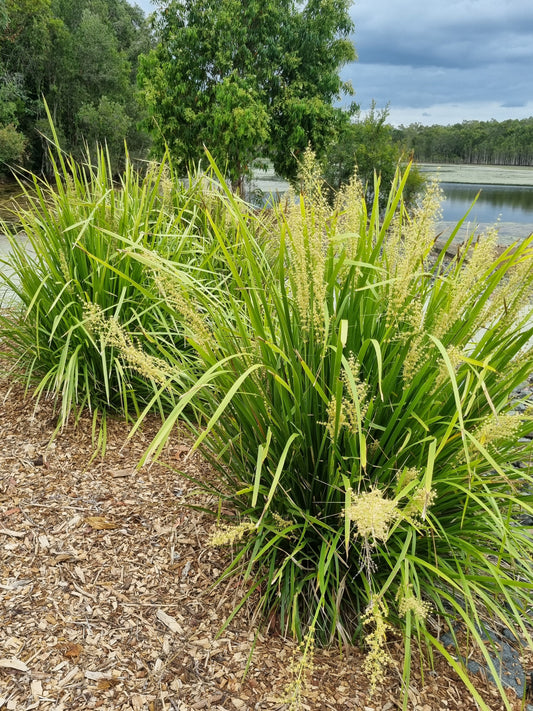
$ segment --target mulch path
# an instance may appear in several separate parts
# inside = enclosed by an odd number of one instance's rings
[[[51,403],[26,400],[22,388],[6,378],[0,380],[0,709],[56,711],[95,709],[149,711],[207,709],[233,711],[240,709],[287,710],[283,692],[291,680],[291,663],[298,647],[274,630],[259,632],[248,609],[243,610],[221,634],[220,629],[243,591],[238,580],[212,587],[229,558],[228,552],[206,545],[214,523],[210,516],[186,507],[193,493],[191,484],[177,469],[196,475],[209,471],[197,454],[184,461],[190,443],[178,432],[162,454],[161,462],[138,469],[136,465],[158,428],[157,419],[147,420],[141,432],[129,441],[126,423],[108,418],[106,456],[96,455],[91,415],[67,426],[50,442],[56,422]],[[401,708],[400,678],[401,658],[399,641],[391,640],[391,652],[398,660],[379,692],[369,699],[367,681],[361,671],[363,653],[356,648],[340,653],[338,649],[316,650],[313,669],[302,703],[302,709],[384,711]],[[414,658],[408,708],[418,711],[478,709],[445,661],[436,658],[434,671],[426,671],[423,680]],[[476,683],[491,709],[504,708],[495,687],[479,677]],[[200,503],[216,510],[217,503],[204,497]],[[520,701],[510,692],[513,710],[522,708]]]

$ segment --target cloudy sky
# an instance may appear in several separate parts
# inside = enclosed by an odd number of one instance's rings
[[[533,2],[528,0],[355,0],[351,12],[355,25],[354,41],[359,59],[342,70],[343,78],[351,80],[356,92],[355,98],[364,112],[374,99],[379,109],[389,105],[389,121],[394,124],[445,124],[471,120],[500,120],[533,116]],[[152,9],[150,0],[131,0],[148,11]]]

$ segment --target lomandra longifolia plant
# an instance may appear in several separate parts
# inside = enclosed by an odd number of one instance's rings
[[[497,248],[495,233],[470,238],[453,259],[433,252],[440,194],[432,185],[417,209],[408,215],[401,204],[405,178],[397,174],[384,214],[379,215],[378,185],[372,214],[367,213],[362,188],[356,178],[339,193],[333,208],[324,199],[311,154],[302,167],[302,194],[280,204],[269,248],[276,247],[277,259],[266,258],[228,191],[235,226],[230,240],[221,228],[216,233],[237,287],[230,294],[206,288],[188,292],[212,335],[212,348],[199,350],[205,371],[167,420],[147,455],[157,454],[183,409],[195,404],[203,425],[195,430],[198,444],[221,473],[213,489],[233,515],[216,527],[210,543],[232,545],[235,557],[223,576],[242,575],[265,620],[276,616],[284,632],[321,642],[362,640],[368,652],[366,667],[373,689],[380,683],[389,661],[386,642],[389,629],[401,629],[405,642],[404,679],[408,687],[411,639],[446,656],[483,707],[460,662],[468,650],[451,654],[438,639],[443,624],[478,648],[497,679],[483,631],[507,629],[530,644],[533,543],[522,517],[533,513],[533,481],[529,467],[532,414],[516,407],[513,391],[527,378],[533,366],[531,289],[533,280],[533,237],[502,251]]]
[[[55,146],[49,157],[55,173],[50,183],[31,174],[21,185],[26,202],[14,215],[26,238],[9,233],[10,252],[2,261],[1,279],[9,288],[12,298],[11,309],[0,312],[0,332],[7,356],[14,360],[17,374],[22,374],[37,397],[48,394],[58,403],[61,422],[65,422],[71,413],[86,406],[93,410],[113,410],[135,415],[153,394],[149,377],[142,379],[137,372],[132,376],[112,345],[93,326],[94,318],[101,314],[122,327],[122,344],[132,355],[136,340],[150,321],[153,338],[145,344],[142,359],[145,364],[152,359],[158,363],[157,381],[164,362],[160,358],[162,350],[155,326],[161,306],[141,294],[148,283],[141,264],[122,251],[117,235],[145,245],[153,243],[166,228],[170,219],[160,197],[163,169],[154,169],[144,179],[135,172],[131,163],[127,161],[121,185],[115,185],[105,150],[99,151],[94,164],[89,155],[84,165],[61,153],[59,146]]]
[[[188,371],[196,357],[184,338],[181,324],[174,321],[166,306],[170,295],[160,288],[165,274],[148,271],[131,253],[150,249],[174,265],[173,271],[208,273],[216,266],[222,272],[208,218],[224,220],[222,204],[206,175],[190,173],[188,182],[178,180],[168,154],[160,164],[150,164],[141,175],[127,156],[121,180],[114,180],[106,150],[99,150],[94,159],[88,153],[85,164],[63,154],[57,142],[51,149],[50,163],[55,171],[50,182],[30,174],[21,185],[26,203],[14,215],[19,227],[12,234],[6,225],[11,252],[0,261],[0,278],[12,296],[11,308],[0,309],[0,333],[6,356],[14,361],[17,374],[22,374],[37,397],[47,395],[57,401],[61,424],[65,422],[72,411],[80,412],[85,405],[95,412],[115,411],[134,418],[149,401],[163,412],[176,404],[175,392],[190,385]]]

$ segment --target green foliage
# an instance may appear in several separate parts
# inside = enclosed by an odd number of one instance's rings
[[[370,210],[374,199],[375,175],[379,178],[381,186],[380,195],[381,208],[386,204],[387,196],[394,179],[397,165],[403,158],[400,147],[393,139],[393,127],[387,123],[388,108],[377,110],[373,104],[367,115],[345,124],[336,143],[329,149],[325,162],[325,180],[333,189],[333,194],[350,181],[355,171],[364,187],[368,206]],[[403,193],[404,199],[409,205],[423,186],[423,177],[414,165],[409,172]]]
[[[417,160],[431,162],[496,164],[522,166],[533,165],[533,117],[521,120],[511,119],[500,122],[493,120],[488,122],[472,121],[465,121],[460,124],[444,126],[437,125],[427,126],[412,124],[406,127],[402,126],[394,131],[394,139],[414,153]]]
[[[162,153],[167,145],[173,155],[187,165],[204,159],[204,145],[210,149],[235,186],[239,186],[254,157],[270,157],[279,175],[293,179],[296,172],[295,154],[302,153],[309,141],[321,156],[335,136],[342,112],[332,106],[335,100],[351,89],[339,79],[339,67],[356,57],[348,35],[353,28],[348,14],[349,0],[308,0],[305,4],[290,0],[254,0],[244,3],[237,0],[160,0],[156,26],[159,38],[158,46],[142,60],[139,77],[151,121],[156,151]]]
[[[0,315],[0,327],[5,357],[11,358],[40,398],[44,393],[54,398],[60,406],[60,422],[66,421],[72,411],[85,407],[124,413],[128,418],[137,415],[148,402],[164,411],[176,403],[169,381],[179,390],[187,381],[195,360],[191,348],[184,340],[184,326],[167,312],[177,295],[165,292],[164,269],[157,275],[146,269],[141,260],[131,256],[154,248],[179,271],[183,268],[193,280],[196,272],[218,269],[217,280],[220,284],[223,264],[217,261],[208,219],[201,207],[211,204],[211,219],[216,220],[218,198],[205,176],[190,175],[188,187],[178,180],[169,161],[151,167],[141,179],[128,160],[120,184],[114,184],[108,155],[100,150],[97,163],[78,164],[75,159],[51,156],[55,179],[51,185],[34,177],[20,184],[27,207],[14,212],[17,234],[4,224],[1,231],[9,235],[11,253],[1,261],[0,279],[13,295],[12,304],[4,303]],[[28,239],[20,239],[20,228]]]
[[[130,132],[132,120],[128,115],[124,106],[118,102],[110,100],[107,96],[102,96],[96,107],[90,104],[83,104],[77,114],[77,122],[84,140],[94,149],[99,145],[106,145],[111,161],[111,168],[114,174],[118,173],[123,161],[123,157],[125,138]]]
[[[9,166],[19,163],[22,159],[26,148],[26,139],[13,125],[0,126],[0,173]]]
[[[21,85],[20,79],[15,76],[8,76],[0,63],[0,73],[3,79],[3,83],[0,87],[0,123],[4,125],[17,123],[16,117],[23,103],[25,98],[23,89]]]
[[[255,93],[237,73],[233,73],[222,81],[215,89],[215,100],[217,107],[217,111],[214,117],[214,129],[224,155],[228,156],[227,173],[234,186],[241,188],[244,174],[256,156],[257,146],[264,144],[267,138],[269,119],[266,109]]]
[[[0,5],[0,29],[4,29],[7,25],[8,21],[7,10],[5,6],[5,1],[3,1]]]
[[[104,19],[90,8],[85,8],[81,14],[81,19],[74,29],[72,39],[77,48],[76,55],[79,73],[78,80],[78,92],[82,94],[83,98],[94,99],[99,93],[115,95],[128,90],[128,82],[129,68],[125,56],[120,52],[117,39]]]
[[[13,123],[27,138],[29,145],[28,156],[31,166],[39,170],[53,167],[47,165],[48,146],[34,129],[47,119],[43,96],[53,115],[57,130],[64,138],[63,146],[79,158],[83,158],[86,138],[92,142],[96,138],[102,143],[107,142],[114,168],[123,154],[123,142],[126,138],[131,151],[142,153],[147,149],[148,138],[137,127],[143,116],[137,99],[136,76],[138,55],[149,50],[152,40],[148,25],[141,10],[121,0],[6,0],[6,22],[0,29],[0,123]],[[94,117],[96,113],[112,107],[114,115],[106,126],[101,119],[86,137],[87,117]],[[3,115],[7,107],[10,114],[7,118]],[[118,129],[126,131],[118,138]]]
[[[232,510],[228,525],[214,533],[212,544],[233,543],[234,559],[221,578],[242,574],[250,587],[243,601],[256,592],[259,610],[268,619],[277,614],[282,630],[303,638],[307,630],[322,641],[367,639],[369,654],[367,670],[376,685],[387,661],[385,640],[389,625],[403,630],[405,643],[404,690],[408,689],[412,638],[444,655],[461,676],[482,708],[487,709],[470,683],[460,662],[443,647],[436,632],[443,624],[464,626],[470,644],[480,649],[489,667],[493,669],[480,629],[502,625],[530,642],[533,544],[518,516],[533,513],[533,477],[516,463],[531,460],[532,415],[512,412],[513,391],[532,371],[533,236],[497,255],[494,234],[478,241],[473,234],[461,254],[448,263],[443,253],[433,256],[434,218],[440,195],[431,187],[422,205],[410,216],[401,202],[407,176],[396,175],[382,218],[377,193],[368,215],[361,185],[354,180],[341,190],[333,208],[329,207],[312,164],[306,163],[299,203],[291,196],[279,210],[277,228],[270,227],[272,253],[267,256],[228,190],[235,228],[229,238],[220,225],[215,233],[238,288],[230,290],[203,283],[186,287],[212,336],[210,349],[197,349],[204,371],[165,422],[146,456],[158,453],[184,409],[195,406],[201,425],[188,422],[205,454],[219,471],[219,481],[198,483],[221,499],[220,511]],[[156,271],[162,262],[153,254],[147,263]],[[170,269],[175,285],[182,278]]]

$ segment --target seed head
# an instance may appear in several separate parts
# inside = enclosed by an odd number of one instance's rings
[[[384,603],[377,597],[372,600],[365,613],[363,621],[365,625],[372,625],[373,629],[364,637],[369,650],[363,664],[363,670],[368,677],[370,682],[370,697],[375,693],[377,686],[381,684],[384,678],[386,668],[391,664],[392,659],[386,648],[386,636],[390,626],[386,621],[386,612]]]
[[[383,494],[378,488],[374,488],[369,491],[353,496],[350,507],[346,510],[346,514],[351,521],[355,523],[356,529],[356,535],[360,536],[366,539],[370,539],[386,541],[389,535],[389,528],[391,523],[398,515],[396,502],[383,496]]]
[[[233,545],[236,541],[240,541],[247,534],[255,528],[255,524],[251,522],[241,522],[240,524],[232,526],[219,526],[212,534],[209,539],[209,545],[212,546]]]
[[[400,598],[399,605],[399,613],[402,617],[406,616],[408,612],[412,612],[416,619],[421,622],[424,622],[432,608],[429,603],[420,599],[421,598],[415,596],[411,589],[410,589],[405,595]]]

